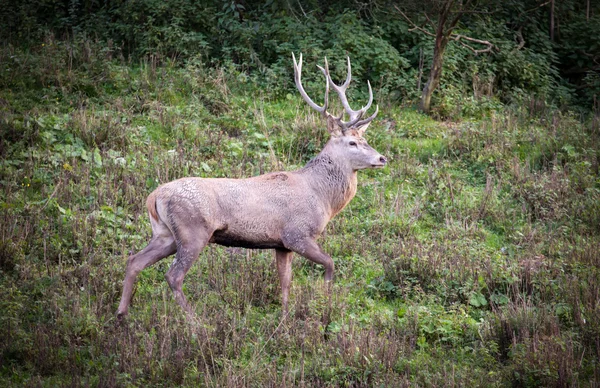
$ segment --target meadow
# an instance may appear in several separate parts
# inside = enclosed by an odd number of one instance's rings
[[[348,207],[330,223],[320,242],[337,264],[331,296],[324,291],[322,268],[295,255],[289,315],[283,317],[273,252],[208,246],[185,279],[184,289],[198,316],[187,320],[163,278],[172,257],[140,273],[129,315],[123,323],[115,319],[127,257],[144,247],[152,233],[143,200],[157,185],[183,176],[246,177],[272,171],[298,169],[315,156],[328,139],[326,126],[292,89],[283,93],[232,66],[208,66],[200,57],[182,63],[175,60],[127,60],[91,40],[57,40],[50,37],[36,47],[3,46],[0,55],[2,87],[0,99],[0,385],[5,386],[505,386],[598,386],[600,379],[600,116],[551,107],[533,98],[513,107],[494,103],[484,97],[470,101],[477,114],[432,118],[394,100],[376,97],[381,111],[365,135],[371,145],[389,159],[387,168],[360,172],[358,193]],[[322,96],[322,83],[313,62],[306,65],[310,96]],[[362,93],[349,96],[360,105]],[[289,62],[289,83],[294,70]]]

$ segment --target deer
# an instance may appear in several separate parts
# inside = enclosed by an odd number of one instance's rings
[[[373,102],[373,91],[368,81],[369,99],[367,104],[358,110],[351,109],[346,96],[346,90],[352,79],[350,57],[347,58],[347,76],[344,84],[338,85],[331,78],[326,57],[324,67],[317,65],[325,77],[325,91],[324,104],[320,107],[308,96],[301,83],[302,53],[298,62],[292,52],[295,85],[304,101],[325,119],[330,137],[323,149],[300,170],[275,172],[243,179],[190,177],[178,179],[160,186],[147,197],[146,204],[152,228],[152,237],[147,246],[127,259],[122,295],[117,312],[119,320],[127,315],[136,278],[142,270],[173,254],[175,258],[165,276],[177,302],[186,313],[195,315],[182,290],[185,275],[208,244],[255,249],[273,249],[281,290],[282,311],[287,314],[292,272],[292,258],[293,252],[324,267],[324,281],[327,286],[332,283],[335,263],[316,241],[331,220],[352,200],[357,191],[357,174],[359,170],[384,167],[388,160],[369,145],[363,136],[368,126],[377,115],[379,108],[369,117],[364,117]],[[336,92],[344,109],[338,117],[328,112],[330,88]],[[343,122],[345,112],[350,118]]]

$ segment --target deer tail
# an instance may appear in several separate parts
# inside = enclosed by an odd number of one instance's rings
[[[157,211],[156,207],[157,191],[155,190],[147,197],[146,204],[147,209],[150,216],[152,218],[157,221],[159,220]]]

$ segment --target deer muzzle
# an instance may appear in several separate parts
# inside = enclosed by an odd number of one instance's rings
[[[371,164],[373,168],[382,168],[387,164],[387,160],[384,156],[380,155],[377,158],[376,156],[375,162]]]

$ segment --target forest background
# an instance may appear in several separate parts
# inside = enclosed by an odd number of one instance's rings
[[[589,0],[425,1],[228,1],[156,0],[110,1],[0,0],[0,384],[7,386],[199,386],[296,385],[325,386],[597,386],[600,382],[600,61],[600,5]],[[380,113],[365,136],[391,163],[383,170],[360,172],[358,196],[330,225],[320,242],[336,263],[336,277],[331,298],[323,291],[322,270],[301,258],[295,261],[290,315],[282,319],[277,277],[271,252],[207,247],[186,279],[185,288],[199,319],[187,322],[164,280],[169,258],[140,274],[129,318],[121,324],[114,320],[127,256],[143,247],[151,235],[143,200],[157,185],[183,176],[246,177],[270,171],[298,169],[319,151],[328,138],[324,123],[300,100],[294,84],[290,53],[304,53],[304,86],[317,102],[324,93],[323,78],[315,66],[328,57],[334,81],[346,78],[346,55],[352,59],[351,105],[360,106],[367,98],[366,80],[372,83]]]

